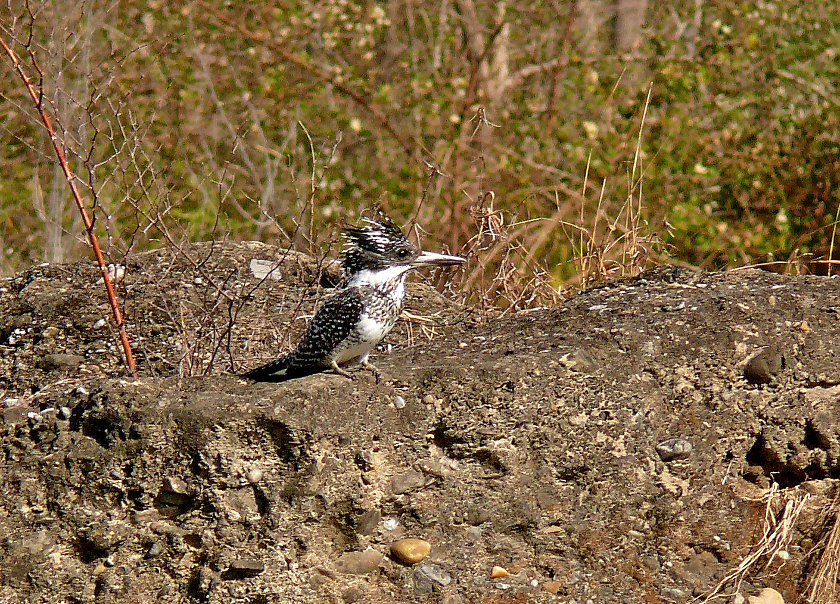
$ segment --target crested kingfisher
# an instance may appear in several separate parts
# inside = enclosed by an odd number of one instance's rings
[[[341,375],[352,377],[343,367],[359,365],[373,372],[378,383],[382,379],[378,369],[367,360],[371,352],[393,328],[403,308],[406,291],[406,278],[410,270],[427,266],[454,266],[466,261],[462,257],[422,251],[388,218],[381,216],[360,228],[349,228],[344,231],[345,246],[341,254],[342,276],[336,291],[319,307],[301,339],[293,350],[280,358],[245,373],[242,377],[258,381],[278,382],[309,375],[331,369]]]

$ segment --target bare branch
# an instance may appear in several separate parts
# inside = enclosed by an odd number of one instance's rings
[[[79,190],[75,176],[72,172],[51,120],[44,106],[43,75],[33,54],[30,51],[30,56],[37,72],[39,73],[39,84],[36,89],[13,49],[0,37],[0,44],[12,63],[14,69],[24,85],[35,106],[48,133],[57,158],[73,196],[83,221],[88,239],[92,247],[104,281],[109,301],[124,353],[126,366],[132,375],[137,376],[137,369],[126,330],[124,320],[116,295],[112,279],[94,229],[94,224]]]

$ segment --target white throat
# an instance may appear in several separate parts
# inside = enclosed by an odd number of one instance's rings
[[[365,286],[377,288],[392,283],[396,280],[404,281],[405,275],[412,267],[409,265],[399,265],[377,270],[365,269],[358,272],[350,279],[348,286],[363,287]]]

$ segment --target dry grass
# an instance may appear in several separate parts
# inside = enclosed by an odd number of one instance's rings
[[[788,550],[793,534],[793,529],[810,495],[799,488],[780,489],[777,483],[773,483],[763,496],[755,501],[764,503],[765,511],[761,538],[748,555],[741,561],[737,567],[729,571],[711,591],[704,595],[696,598],[691,602],[700,601],[704,604],[714,600],[732,597],[739,593],[743,582],[748,575],[768,568],[778,558],[783,565],[789,557]],[[728,586],[732,589],[728,593],[724,591]]]
[[[840,492],[838,492],[833,501],[823,512],[826,524],[831,526],[825,539],[822,551],[808,582],[805,596],[802,601],[814,604],[823,604],[840,600],[840,593],[838,593],[838,580],[840,580]]]

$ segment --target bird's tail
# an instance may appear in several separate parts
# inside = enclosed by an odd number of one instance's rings
[[[241,377],[257,381],[282,381],[287,378],[284,376],[292,365],[293,359],[293,354],[288,354],[280,358],[255,368],[241,375]]]
[[[311,365],[303,365],[296,363],[294,351],[280,358],[246,372],[240,376],[244,378],[259,382],[280,382],[296,378],[304,377],[324,370],[324,367]]]

